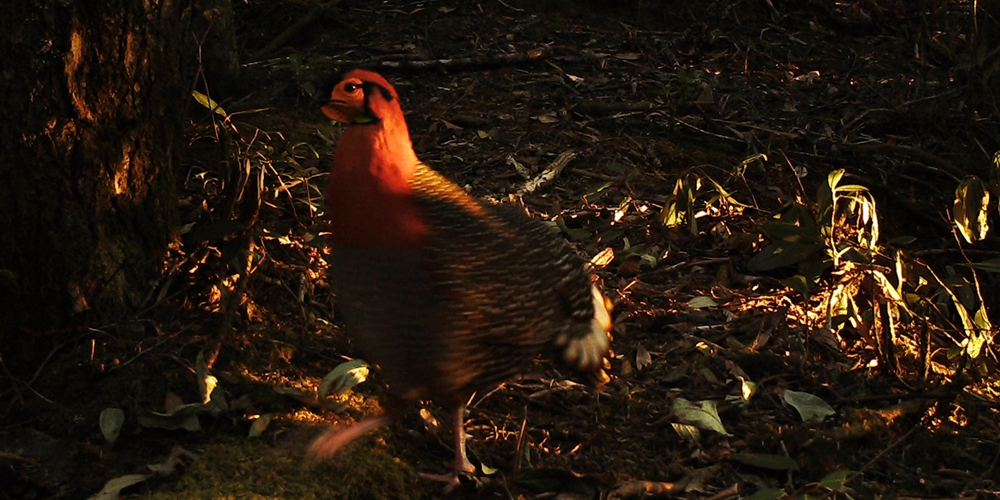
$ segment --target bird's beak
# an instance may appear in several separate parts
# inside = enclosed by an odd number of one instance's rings
[[[354,123],[357,112],[358,111],[350,107],[344,101],[332,100],[320,108],[323,114],[329,118],[338,122],[345,124]]]

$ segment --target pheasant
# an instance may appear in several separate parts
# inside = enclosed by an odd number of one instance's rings
[[[364,433],[392,421],[406,404],[427,398],[454,410],[455,461],[453,474],[436,477],[457,486],[460,474],[476,472],[465,452],[464,415],[467,402],[478,391],[491,389],[521,373],[539,353],[548,355],[599,382],[605,382],[611,322],[606,299],[592,283],[580,260],[552,227],[527,215],[523,210],[479,201],[420,161],[414,151],[396,89],[377,73],[356,68],[341,76],[321,110],[328,117],[347,126],[334,153],[327,194],[331,270],[343,318],[363,353],[379,366],[389,389],[385,412],[342,430],[328,429],[313,442],[307,452],[313,461],[325,458]]]

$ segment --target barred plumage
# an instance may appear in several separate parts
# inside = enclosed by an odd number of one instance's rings
[[[331,268],[344,318],[365,355],[380,366],[394,400],[389,411],[415,399],[428,398],[456,409],[456,473],[473,471],[465,455],[462,423],[465,403],[474,392],[491,388],[519,374],[537,354],[549,354],[598,380],[607,380],[603,370],[608,349],[610,322],[604,299],[583,270],[583,263],[554,229],[515,208],[481,202],[419,161],[414,154],[396,92],[379,74],[355,69],[340,79],[323,111],[330,117],[349,125],[337,148],[327,193],[331,224]],[[329,430],[310,447],[311,455],[324,457],[366,430],[387,421],[389,417],[378,417],[339,434]]]

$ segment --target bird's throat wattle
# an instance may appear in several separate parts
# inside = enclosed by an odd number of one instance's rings
[[[330,175],[327,196],[331,233],[328,240],[332,245],[354,247],[379,246],[421,247],[424,243],[427,231],[426,217],[413,195],[411,183],[418,161],[410,143],[408,133],[404,126],[402,139],[397,135],[401,130],[376,125],[350,127],[341,139]]]

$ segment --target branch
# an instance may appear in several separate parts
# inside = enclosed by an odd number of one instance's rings
[[[576,151],[570,150],[562,153],[553,161],[549,168],[537,177],[527,182],[520,188],[516,192],[517,195],[521,195],[528,194],[544,186],[556,178],[561,172],[576,156]]]
[[[329,0],[329,1],[315,5],[307,14],[291,26],[286,29],[266,45],[251,56],[251,60],[260,60],[284,45],[293,37],[316,21],[327,9],[340,3],[340,0]]]

